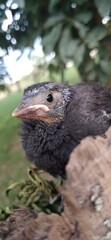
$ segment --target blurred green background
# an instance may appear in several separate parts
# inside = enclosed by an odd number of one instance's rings
[[[23,89],[36,82],[49,81],[63,82],[68,81],[71,85],[81,81],[100,81],[103,85],[111,86],[111,0],[94,0],[90,1],[86,0],[29,0],[0,0],[0,206],[6,206],[8,202],[5,196],[5,189],[13,182],[18,181],[26,176],[26,168],[29,164],[25,157],[21,146],[19,134],[19,121],[11,116],[13,110],[18,104],[23,92]]]

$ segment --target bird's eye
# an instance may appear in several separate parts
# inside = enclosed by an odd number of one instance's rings
[[[52,94],[48,94],[47,97],[47,101],[51,103],[53,100],[53,95]]]

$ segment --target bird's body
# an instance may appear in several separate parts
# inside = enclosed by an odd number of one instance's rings
[[[43,169],[48,172],[55,176],[59,175],[63,177],[65,176],[65,167],[69,159],[69,157],[73,149],[79,144],[81,140],[87,136],[91,136],[102,135],[108,129],[111,124],[111,90],[108,89],[96,83],[83,83],[72,86],[65,84],[43,83],[33,85],[25,90],[24,95],[22,102],[14,113],[14,117],[15,116],[23,118],[22,122],[21,129],[22,144],[25,151],[27,157],[32,161],[41,169]]]

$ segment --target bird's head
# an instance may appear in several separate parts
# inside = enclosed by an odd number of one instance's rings
[[[69,101],[70,99],[71,94],[70,90],[70,86],[69,86],[65,84],[58,84],[49,82],[41,83],[35,84],[31,86],[24,90],[24,94],[18,106],[11,115],[18,118],[27,119],[41,120],[50,124],[56,122],[61,121],[64,117],[65,111],[65,107]]]

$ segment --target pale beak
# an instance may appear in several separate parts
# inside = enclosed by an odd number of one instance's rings
[[[46,115],[49,110],[49,109],[46,105],[42,104],[36,104],[32,105],[28,104],[23,100],[15,110],[13,111],[12,116],[14,117],[21,118],[36,119],[40,117],[46,117]]]

